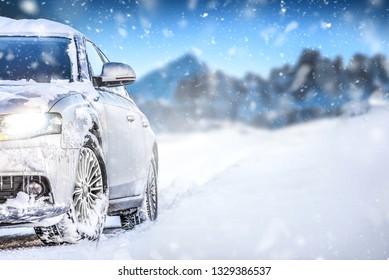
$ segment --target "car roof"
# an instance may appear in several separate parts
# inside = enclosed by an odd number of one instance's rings
[[[0,35],[11,36],[19,35],[22,36],[52,36],[67,37],[71,38],[77,36],[83,37],[84,35],[78,31],[71,27],[67,25],[53,21],[44,19],[23,19],[17,20],[5,17],[0,17]]]

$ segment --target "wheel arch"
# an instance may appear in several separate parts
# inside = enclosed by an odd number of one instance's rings
[[[97,141],[101,148],[103,145],[103,141],[102,136],[101,125],[99,120],[96,114],[93,114],[91,115],[92,119],[92,125],[90,129],[89,130],[90,133],[96,137]]]
[[[92,132],[91,130],[90,134],[85,137],[85,142],[83,146],[89,146],[95,154],[100,164],[101,172],[102,170],[103,183],[103,187],[104,193],[108,194],[109,189],[108,188],[108,178],[106,165],[105,160],[105,156],[99,139],[98,132],[94,131]]]
[[[62,115],[62,129],[61,144],[62,148],[72,148],[77,149],[85,143],[85,137],[91,134],[102,148],[104,143],[102,129],[102,123],[101,123],[98,111],[87,101],[83,95],[79,94],[72,94],[60,100],[54,104],[50,110],[50,112],[56,112]]]

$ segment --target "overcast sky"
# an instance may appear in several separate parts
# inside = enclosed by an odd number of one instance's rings
[[[384,0],[338,1],[322,0],[315,1],[303,0],[299,1],[245,0],[240,1],[222,0],[203,1],[199,0],[178,1],[146,0],[131,1],[63,0],[24,0],[14,1],[0,0],[0,15],[16,18],[46,18],[69,24],[83,32],[99,45],[112,61],[123,61],[132,65],[139,77],[188,52],[195,54],[213,69],[221,69],[229,74],[241,77],[248,71],[260,74],[266,78],[271,68],[281,66],[285,63],[294,64],[304,48],[319,49],[323,55],[334,58],[338,55],[344,56],[346,64],[352,55],[358,52],[371,56],[377,53],[389,54],[389,4]]]

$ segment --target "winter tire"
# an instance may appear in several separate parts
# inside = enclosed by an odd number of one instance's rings
[[[152,221],[157,219],[158,213],[158,203],[157,180],[157,173],[156,164],[154,158],[151,161],[148,177],[147,185],[145,193],[145,197],[144,202],[142,206],[142,209],[144,213],[143,218],[145,220],[150,220]]]
[[[80,150],[74,189],[72,196],[72,204],[70,209],[58,224],[48,227],[39,227],[34,229],[39,238],[46,244],[50,244],[75,243],[80,240],[84,239],[91,240],[97,240],[102,232],[105,222],[108,206],[108,199],[105,168],[101,155],[100,149],[94,141],[89,140]]]
[[[141,207],[137,209],[131,209],[125,213],[120,215],[120,219],[122,227],[126,229],[133,229],[137,225],[144,221],[152,221],[157,219],[158,213],[158,195],[157,182],[158,174],[157,167],[154,156],[151,161],[149,170],[148,175],[147,184],[145,190],[144,199]]]

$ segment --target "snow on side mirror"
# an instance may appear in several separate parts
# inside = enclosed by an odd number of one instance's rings
[[[94,82],[98,87],[105,86],[110,87],[122,85],[130,84],[134,83],[136,79],[136,75],[133,69],[129,65],[121,63],[113,62],[108,62],[103,65],[102,71],[100,76],[93,77]]]

